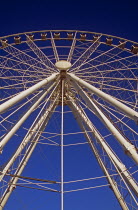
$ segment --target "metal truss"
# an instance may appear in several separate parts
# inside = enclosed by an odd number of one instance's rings
[[[38,45],[39,38],[35,40],[32,33],[24,33],[25,41],[20,42],[19,36],[15,36],[15,43],[8,43],[7,39],[1,38],[2,45],[1,50],[3,54],[0,56],[1,82],[0,126],[1,132],[0,151],[2,156],[0,171],[0,187],[1,191],[0,204],[0,210],[4,208],[11,194],[19,187],[23,187],[58,193],[61,198],[61,210],[65,210],[64,197],[67,193],[75,191],[85,190],[97,188],[104,186],[110,188],[118,202],[122,210],[136,210],[138,207],[138,178],[137,174],[138,154],[137,130],[138,116],[138,87],[137,70],[138,66],[137,59],[137,48],[133,47],[131,51],[124,47],[128,40],[121,41],[118,37],[106,38],[106,43],[102,43],[105,35],[99,34],[94,35],[93,40],[89,40],[89,33],[84,34],[77,31],[68,31],[67,38],[62,38],[59,31],[41,31],[42,42],[47,41],[49,46]],[[66,165],[64,159],[67,147],[82,145],[88,145],[98,164],[106,180],[106,184],[90,187],[73,188],[73,183],[80,183],[87,180],[91,180],[91,178],[67,181],[64,174]],[[54,181],[46,179],[29,177],[22,174],[34,153],[38,145],[45,145],[55,147],[60,153],[60,165]],[[74,135],[83,134],[85,138],[86,142],[77,142],[77,138],[71,137],[70,143],[66,144],[65,137],[74,133],[66,133],[65,123],[66,119],[65,115],[72,113],[80,128],[79,132],[75,131]],[[120,40],[118,45],[112,43],[112,38]],[[68,120],[68,127],[74,126],[70,120]],[[54,131],[53,124],[58,127],[58,132]],[[66,188],[67,184],[71,184],[72,188]],[[30,181],[41,181],[42,183],[35,183]],[[28,180],[28,186],[24,185]],[[19,48],[22,43],[23,49]],[[63,31],[63,36],[66,32],[67,31]]]

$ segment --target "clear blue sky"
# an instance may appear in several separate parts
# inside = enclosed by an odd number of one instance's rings
[[[95,1],[91,0],[91,1],[84,0],[80,1],[66,0],[62,1],[58,0],[54,1],[48,0],[30,0],[26,1],[4,0],[0,2],[0,36],[2,36],[20,32],[33,31],[33,30],[66,29],[82,30],[99,32],[118,36],[129,39],[134,41],[138,41],[138,31],[137,27],[138,23],[137,13],[138,9],[138,2],[133,0],[131,1],[101,1],[103,0]],[[65,196],[65,210],[119,210],[120,208],[114,198],[113,193],[109,194],[110,189],[105,188],[103,192],[97,189],[93,192],[89,190],[86,196],[85,192],[74,192]],[[14,191],[13,195],[4,210],[25,210],[23,209],[32,210],[59,210],[60,202],[59,195],[53,195],[52,192],[48,194],[47,192],[37,192],[32,190],[17,188],[17,192]],[[29,170],[23,175],[29,176],[45,178],[46,170],[45,159],[41,158],[44,163],[44,168],[39,167],[40,161],[33,156],[28,167],[32,167],[33,175],[29,174]],[[77,157],[80,159],[80,164],[73,168],[68,168],[68,170],[73,170],[75,174],[83,172],[80,166],[83,166],[89,160],[87,155],[83,158],[78,155],[78,152],[75,148],[72,152],[72,161],[74,162]],[[99,173],[100,177],[102,174],[95,162],[93,166],[87,165],[87,168],[83,171],[84,178],[89,176],[94,177]],[[78,128],[72,118],[74,125],[72,132],[78,129]],[[83,152],[90,153],[89,148],[84,148]],[[37,165],[40,171],[40,174],[36,171]],[[69,162],[69,158],[65,156],[67,163]],[[40,152],[36,150],[36,155]],[[46,153],[48,156],[48,152],[46,149]],[[91,173],[91,169],[93,170],[93,174]],[[54,151],[55,153],[59,151]]]

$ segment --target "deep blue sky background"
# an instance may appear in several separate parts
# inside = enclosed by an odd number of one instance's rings
[[[67,1],[41,0],[15,1],[17,0],[9,1],[1,1],[0,6],[0,36],[14,33],[18,32],[22,32],[34,30],[49,29],[74,29],[87,30],[105,33],[120,36],[137,41],[138,37],[137,22],[137,16],[138,2],[133,0],[131,1],[93,1],[94,0],[89,1],[85,0],[79,1],[71,0]]]
[[[77,1],[70,0],[66,1],[55,0],[30,0],[26,1],[12,0],[2,0],[0,3],[0,36],[2,36],[20,32],[33,31],[33,30],[64,29],[71,29],[92,31],[104,33],[111,35],[114,35],[129,39],[134,41],[138,41],[138,1],[131,0],[127,1],[110,1],[94,0],[89,1],[85,0]],[[42,208],[41,204],[37,209],[46,209],[44,204]],[[81,205],[81,210],[85,209],[88,210],[86,206],[82,207]],[[77,210],[76,206],[75,208],[69,210]],[[101,210],[113,210],[111,209],[103,209]],[[48,209],[51,210],[58,210],[56,209]]]

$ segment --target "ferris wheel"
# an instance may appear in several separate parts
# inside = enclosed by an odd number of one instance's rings
[[[104,209],[108,209],[108,199],[109,194],[117,200],[112,201],[113,205],[117,201],[117,209],[130,210],[134,210],[138,209],[138,134],[137,123],[138,125],[138,43],[125,39],[100,33],[70,30],[45,30],[17,34],[1,37],[0,56],[0,130],[1,134],[0,145],[0,209],[7,209],[6,208],[16,192],[22,191],[25,197],[25,205],[29,199],[29,189],[33,194],[33,203],[36,195],[35,205],[37,205],[37,194],[43,192],[43,196],[45,201],[45,209],[60,209],[60,210],[77,209],[77,205],[73,208],[73,202],[81,200],[83,207],[83,200],[86,206],[86,199],[89,206],[84,209],[91,209],[95,204],[95,209],[98,209],[97,197]],[[66,196],[72,196],[71,202]],[[43,209],[41,207],[35,209]]]

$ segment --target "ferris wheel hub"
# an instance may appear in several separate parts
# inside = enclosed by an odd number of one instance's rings
[[[62,70],[67,70],[71,67],[71,63],[65,60],[60,60],[56,62],[55,65],[57,69]]]

